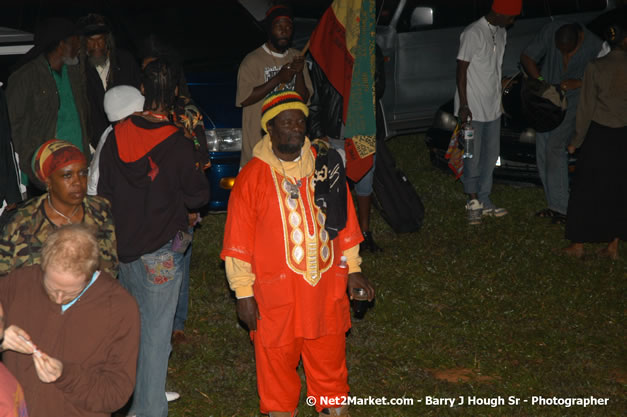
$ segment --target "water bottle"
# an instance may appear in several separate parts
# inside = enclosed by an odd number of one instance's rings
[[[474,129],[471,124],[469,119],[462,126],[463,139],[464,151],[463,158],[473,158],[474,152]]]

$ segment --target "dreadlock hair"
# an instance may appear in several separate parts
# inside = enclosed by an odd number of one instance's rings
[[[144,110],[153,110],[160,109],[166,111],[170,111],[174,106],[176,98],[176,90],[180,76],[180,72],[179,67],[162,57],[149,63],[143,71],[142,83],[144,90],[145,101]]]

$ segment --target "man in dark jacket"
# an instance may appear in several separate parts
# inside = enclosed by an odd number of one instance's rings
[[[125,50],[116,47],[115,41],[110,24],[105,17],[97,14],[90,14],[81,18],[78,23],[81,33],[80,66],[85,75],[87,95],[90,103],[90,124],[92,144],[95,148],[100,137],[109,124],[104,108],[104,95],[110,88],[121,85],[129,85],[139,89],[141,81],[141,74],[138,63],[132,55]]]
[[[10,209],[15,207],[18,202],[22,200],[21,191],[19,185],[18,171],[12,141],[6,98],[4,90],[0,89],[0,207],[0,214],[2,214],[4,209],[4,201]]]
[[[55,138],[62,139],[72,143],[89,156],[88,107],[85,89],[78,65],[79,42],[76,26],[70,21],[59,18],[51,18],[38,28],[35,34],[35,46],[25,57],[26,62],[13,72],[9,78],[7,88],[7,100],[14,144],[20,160],[20,166],[23,172],[30,172],[30,163],[33,152],[46,141]]]
[[[98,194],[111,201],[116,228],[120,265],[119,280],[138,301],[142,323],[136,385],[129,415],[160,417],[167,416],[165,386],[172,328],[182,280],[184,254],[190,237],[184,233],[188,228],[188,209],[197,209],[205,205],[209,198],[209,186],[200,162],[196,158],[194,145],[168,117],[176,99],[175,92],[180,73],[164,59],[158,59],[146,65],[141,88],[145,97],[144,112],[117,124],[104,145],[100,156]]]

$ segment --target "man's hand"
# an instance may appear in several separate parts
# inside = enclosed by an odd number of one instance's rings
[[[468,106],[467,105],[465,106],[460,106],[458,114],[460,122],[462,124],[468,121],[472,121],[472,114]]]
[[[567,148],[568,153],[572,155],[573,154],[575,153],[576,149],[576,147],[572,145],[568,145]]]
[[[561,90],[566,91],[577,89],[581,87],[582,85],[582,81],[578,79],[569,79],[561,82],[560,85]]]
[[[302,72],[304,68],[305,60],[304,56],[298,55],[293,60],[290,65],[290,68],[296,72],[294,73],[302,73]]]
[[[192,227],[197,224],[200,220],[200,214],[198,213],[188,213],[188,223],[189,227]]]
[[[250,331],[257,331],[257,319],[261,319],[255,298],[253,297],[248,297],[246,298],[242,298],[237,300],[237,314],[240,320],[245,323]]]
[[[17,326],[11,324],[4,332],[4,339],[1,346],[2,350],[11,350],[19,353],[28,354],[33,354],[36,348],[28,334],[23,330]]]
[[[368,280],[363,276],[361,272],[356,272],[348,274],[348,290],[350,299],[353,299],[353,290],[357,288],[362,288],[365,290],[368,297],[368,301],[372,301],[374,299],[375,293],[374,287],[370,284]]]
[[[35,366],[36,373],[40,380],[45,383],[50,383],[54,382],[61,377],[63,370],[63,366],[62,362],[57,359],[52,358],[43,352],[39,352],[39,354],[33,355],[33,359]]]
[[[281,84],[286,84],[290,82],[296,73],[296,72],[292,67],[292,63],[283,66],[277,74],[276,76],[279,80]]]

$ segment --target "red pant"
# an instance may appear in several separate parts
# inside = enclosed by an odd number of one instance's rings
[[[298,406],[301,387],[301,381],[297,369],[300,360],[302,357],[307,383],[307,397],[312,396],[316,398],[316,411],[320,412],[325,406],[320,406],[320,396],[336,397],[347,396],[349,391],[347,379],[345,334],[324,336],[317,339],[295,339],[291,344],[276,348],[266,348],[259,343],[259,338],[254,338],[257,375],[258,391],[260,398],[260,409],[263,414],[272,411],[293,412]]]

